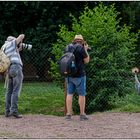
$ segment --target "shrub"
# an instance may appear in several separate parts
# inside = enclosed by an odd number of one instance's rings
[[[120,18],[118,18],[119,14],[115,9],[113,5],[107,7],[100,3],[100,5],[91,10],[87,6],[84,11],[78,19],[77,19],[71,15],[72,20],[73,22],[71,31],[68,30],[65,25],[61,25],[58,34],[59,38],[56,44],[54,44],[52,53],[53,53],[57,61],[51,61],[51,68],[53,75],[55,79],[59,79],[60,77],[58,70],[57,62],[62,54],[66,44],[69,44],[76,34],[82,34],[85,39],[91,48],[93,50],[90,53],[91,60],[89,64],[88,64],[86,68],[87,74],[87,103],[86,108],[88,113],[95,111],[102,111],[111,108],[113,101],[111,102],[112,97],[122,97],[126,95],[126,94],[130,92],[131,88],[129,88],[130,82],[129,78],[130,76],[130,69],[133,64],[134,60],[134,51],[138,36],[139,35],[131,32],[131,27],[125,26],[119,26]],[[78,105],[74,105],[75,110],[77,110]]]

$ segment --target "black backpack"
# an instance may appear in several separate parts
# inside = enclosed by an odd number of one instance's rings
[[[73,45],[75,44],[71,44],[67,46],[65,52],[60,59],[59,63],[59,67],[60,73],[61,75],[66,77],[68,76],[72,76],[76,75],[77,71],[76,60],[75,61],[74,51],[76,50],[76,46]]]

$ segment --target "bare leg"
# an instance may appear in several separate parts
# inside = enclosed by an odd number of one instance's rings
[[[80,112],[81,115],[85,114],[85,96],[79,96],[79,100]]]
[[[72,115],[72,101],[73,95],[67,95],[66,101],[67,109],[67,115]]]

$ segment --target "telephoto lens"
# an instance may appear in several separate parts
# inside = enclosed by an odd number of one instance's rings
[[[22,43],[22,48],[27,50],[31,50],[32,49],[32,45],[30,44],[28,44]]]

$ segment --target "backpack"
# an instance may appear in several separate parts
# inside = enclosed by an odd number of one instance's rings
[[[10,65],[10,60],[8,56],[4,53],[5,48],[9,45],[11,45],[11,43],[6,43],[1,47],[0,52],[0,73],[4,73],[8,68]]]
[[[67,76],[72,76],[76,75],[77,71],[76,60],[75,61],[74,51],[76,50],[76,46],[75,46],[72,44],[71,44],[67,46],[66,51],[61,57],[59,63],[59,67],[60,73],[61,75],[66,77]]]

